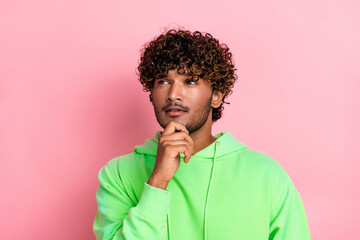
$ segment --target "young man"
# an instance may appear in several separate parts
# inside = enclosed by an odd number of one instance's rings
[[[138,68],[140,80],[145,90],[151,92],[150,97],[158,123],[165,130],[156,132],[152,139],[147,139],[143,145],[135,146],[133,153],[111,159],[99,172],[99,186],[96,194],[98,210],[93,227],[97,239],[156,240],[164,239],[173,240],[223,240],[263,240],[267,239],[306,240],[310,238],[305,212],[301,199],[289,176],[277,162],[266,154],[252,150],[237,140],[228,132],[222,132],[214,136],[211,132],[212,123],[220,118],[225,97],[229,95],[237,78],[231,54],[226,44],[221,44],[209,34],[179,30],[169,30],[146,45],[142,52],[141,61]]]

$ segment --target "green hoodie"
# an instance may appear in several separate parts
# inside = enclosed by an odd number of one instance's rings
[[[280,240],[306,240],[310,238],[305,212],[301,199],[289,176],[277,162],[266,154],[252,150],[242,143],[238,141],[228,132],[222,132],[216,135],[217,140],[191,157],[189,163],[184,163],[182,154],[179,168],[168,185],[167,190],[160,189],[146,184],[155,166],[158,139],[162,132],[158,131],[152,139],[147,139],[143,145],[135,146],[133,153],[117,157],[109,161],[99,172],[99,186],[96,193],[98,209],[93,226],[94,235],[99,239],[154,240],[233,240],[264,240],[269,239]]]

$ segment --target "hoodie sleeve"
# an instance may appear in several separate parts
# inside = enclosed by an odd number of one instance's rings
[[[98,210],[93,225],[93,231],[97,239],[132,240],[141,240],[146,239],[153,240],[166,239],[167,227],[167,215],[170,203],[171,192],[151,186],[144,182],[144,188],[141,196],[137,204],[130,198],[121,180],[120,174],[114,174],[108,164],[99,171],[99,185],[96,194],[96,198],[98,206]]]
[[[290,181],[282,192],[278,197],[278,199],[275,204],[271,213],[270,232],[269,240],[285,240],[289,239],[294,240],[310,240],[310,236],[305,212],[303,204],[299,194],[294,186]]]

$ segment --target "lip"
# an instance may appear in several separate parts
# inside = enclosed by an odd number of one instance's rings
[[[179,107],[169,107],[165,109],[166,114],[170,116],[179,116],[185,113],[186,111],[183,109]]]

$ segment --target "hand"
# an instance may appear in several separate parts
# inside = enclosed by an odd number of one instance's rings
[[[185,153],[184,162],[188,163],[193,153],[193,141],[189,134],[188,130],[186,128],[183,124],[173,121],[171,121],[165,128],[162,134],[159,138],[158,143],[157,153],[155,166],[152,174],[149,179],[148,184],[159,188],[166,189],[168,183],[172,178],[175,173],[178,169],[180,164],[180,153]]]

